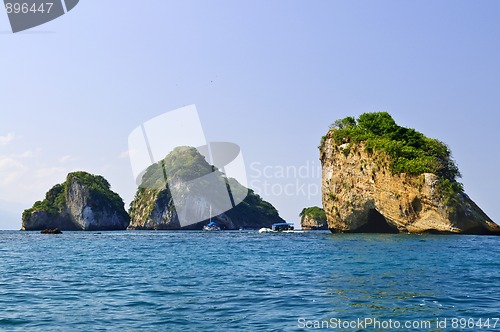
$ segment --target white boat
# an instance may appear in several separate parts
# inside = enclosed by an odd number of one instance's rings
[[[212,213],[211,204],[210,207],[210,217],[209,222],[208,224],[203,226],[203,230],[206,231],[221,231],[221,228],[213,221],[212,220],[212,216],[211,218]]]
[[[277,223],[273,224],[271,228],[263,228],[259,229],[258,233],[293,233],[302,232],[300,231],[296,231],[295,232],[293,223],[288,223],[284,222],[286,223]]]
[[[208,224],[203,226],[203,230],[206,231],[221,231],[221,229],[215,222],[211,222]]]

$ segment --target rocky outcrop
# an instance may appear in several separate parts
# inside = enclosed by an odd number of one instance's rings
[[[326,217],[325,213],[323,209],[315,206],[315,207],[304,208],[299,215],[301,218],[301,228],[304,230],[327,230],[328,226]]]
[[[41,234],[62,234],[62,231],[57,228],[53,229],[45,229],[40,231]]]
[[[212,219],[223,229],[231,230],[243,228],[254,229],[269,227],[274,223],[284,221],[273,206],[269,203],[263,200],[251,190],[244,187],[234,179],[225,177],[223,173],[207,162],[197,149],[190,147],[178,147],[163,160],[158,163],[152,165],[146,170],[134,199],[130,206],[129,212],[131,219],[129,229],[142,230],[199,230]],[[216,199],[229,193],[232,201],[238,196],[243,200],[227,210],[220,206],[222,199]]]
[[[421,233],[500,234],[500,229],[460,188],[453,178],[446,177],[448,167],[453,168],[448,149],[440,158],[432,158],[431,152],[416,150],[413,160],[407,154],[397,159],[399,163],[395,163],[395,156],[400,153],[412,150],[406,144],[399,150],[384,150],[385,145],[395,149],[400,145],[393,143],[398,141],[387,134],[378,134],[355,122],[353,118],[346,118],[334,126],[323,139],[320,149],[320,157],[322,164],[322,195],[323,205],[328,221],[328,228],[333,232],[371,232],[394,233],[400,232]],[[421,160],[427,161],[438,170],[434,173],[418,171],[431,168],[421,167]],[[422,135],[415,143],[429,142],[440,148],[435,141],[426,138]],[[401,135],[405,128],[395,126],[394,131]],[[398,167],[406,167],[407,172],[397,172]],[[411,168],[419,166],[413,174],[409,172]],[[392,132],[387,130],[382,133]],[[384,140],[378,139],[382,136]]]
[[[84,172],[69,173],[65,182],[55,186],[47,192],[45,200],[36,202],[33,207],[24,211],[22,219],[22,230],[40,230],[57,228],[61,230],[125,230],[129,223],[129,217],[124,208],[123,200],[115,193],[110,190],[110,184],[101,176],[97,176]]]

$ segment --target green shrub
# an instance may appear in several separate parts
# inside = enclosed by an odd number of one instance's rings
[[[305,208],[301,211],[299,215],[302,219],[306,216],[318,221],[325,221],[326,223],[326,216],[325,212],[322,208],[315,206],[313,207]]]

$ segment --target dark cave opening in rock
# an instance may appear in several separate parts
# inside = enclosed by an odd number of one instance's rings
[[[386,220],[384,216],[375,209],[370,209],[368,216],[368,222],[356,230],[355,232],[362,233],[399,233],[397,229],[389,224]]]

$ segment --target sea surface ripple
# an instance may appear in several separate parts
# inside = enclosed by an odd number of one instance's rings
[[[448,330],[452,330],[450,323],[453,318],[493,319],[500,316],[500,254],[499,237],[466,236],[357,234],[331,234],[327,232],[309,232],[290,234],[260,234],[255,231],[227,232],[211,232],[181,231],[65,232],[60,235],[43,235],[36,232],[1,231],[0,236],[0,330],[11,331],[187,331],[301,331],[305,323],[372,318],[397,321],[425,320],[432,321],[448,319]],[[433,325],[432,331],[447,330]]]

